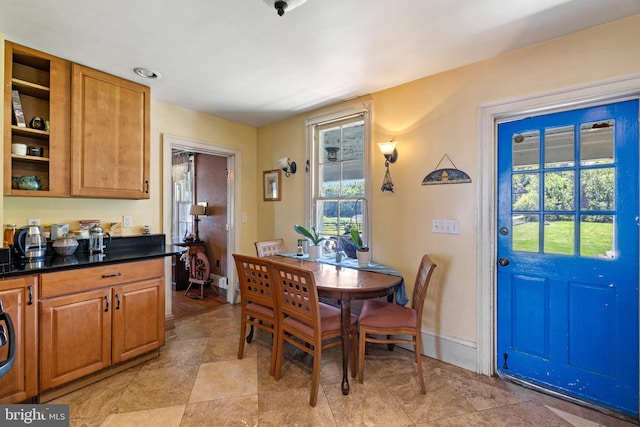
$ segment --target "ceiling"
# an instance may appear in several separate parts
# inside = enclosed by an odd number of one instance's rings
[[[640,0],[310,0],[281,17],[262,0],[114,0],[89,2],[85,0],[0,0],[0,32],[9,40],[85,65],[150,85],[154,99],[252,126],[258,127],[321,107],[377,91],[640,12]],[[161,79],[149,81],[135,75],[131,69],[139,65],[161,73]]]

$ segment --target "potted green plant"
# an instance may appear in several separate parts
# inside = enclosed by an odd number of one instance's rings
[[[317,259],[322,257],[322,249],[320,243],[326,239],[319,234],[314,226],[311,227],[311,231],[300,225],[294,225],[294,230],[303,236],[312,243],[311,244],[308,250],[309,258]]]
[[[354,228],[350,229],[351,238],[357,247],[356,255],[357,257],[359,266],[363,267],[368,266],[370,259],[370,254],[369,247],[365,246],[362,240],[359,229]]]

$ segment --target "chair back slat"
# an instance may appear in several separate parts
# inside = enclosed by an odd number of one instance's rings
[[[425,300],[430,280],[436,265],[429,256],[425,254],[423,257],[417,274],[413,292],[412,304],[412,308],[416,310],[418,314],[418,319],[421,319]]]
[[[256,253],[258,257],[263,257],[267,256],[276,255],[284,252],[284,243],[283,239],[272,239],[274,240],[261,241],[257,241],[254,243],[256,248]]]
[[[270,266],[270,262],[260,258],[236,254],[233,254],[235,260],[240,286],[240,292],[242,303],[245,304],[252,302],[260,304],[269,307],[275,307],[276,302],[272,282]]]
[[[318,297],[317,290],[313,273],[307,270],[275,262],[272,263],[274,288],[282,316],[289,316],[316,329],[320,327],[320,318],[318,306]]]

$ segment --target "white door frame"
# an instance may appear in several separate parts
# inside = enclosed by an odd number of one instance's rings
[[[479,181],[477,198],[478,202],[477,277],[477,351],[476,372],[486,375],[493,375],[495,371],[496,336],[497,329],[496,316],[496,245],[497,193],[497,123],[506,119],[513,119],[571,109],[640,97],[640,73],[613,79],[500,102],[480,105],[478,117],[478,161]]]
[[[241,230],[235,226],[241,223],[241,160],[241,151],[236,148],[209,143],[181,137],[163,134],[163,193],[163,231],[171,230],[172,224],[172,197],[168,197],[167,192],[173,191],[172,180],[172,149],[186,150],[196,153],[226,157],[228,170],[227,191],[228,196],[227,203],[227,248],[226,261],[227,283],[227,302],[235,304],[236,275],[234,259],[232,255],[241,244]]]

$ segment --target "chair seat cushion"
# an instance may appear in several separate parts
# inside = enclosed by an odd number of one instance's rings
[[[265,316],[273,318],[274,316],[274,312],[272,308],[264,306],[260,304],[254,303],[248,303],[245,307],[245,311],[249,313],[252,313],[261,314]]]
[[[341,310],[328,304],[320,303],[319,304],[321,327],[324,334],[330,331],[341,331]],[[284,318],[284,323],[288,326],[303,332],[309,336],[313,336],[313,332],[312,327],[296,319],[290,317]],[[351,324],[353,325],[357,324],[358,320],[357,316],[351,314]]]
[[[391,328],[404,327],[411,328],[416,326],[416,312],[413,308],[406,307],[380,300],[364,300],[361,311],[358,319],[360,326],[379,328]]]

